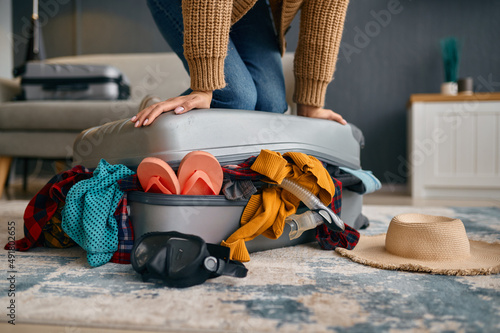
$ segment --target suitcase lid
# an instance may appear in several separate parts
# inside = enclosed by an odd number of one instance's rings
[[[283,153],[291,151],[306,153],[313,156],[326,163],[356,169],[360,169],[360,144],[353,134],[353,128],[349,125],[342,125],[333,121],[309,118],[265,112],[227,109],[199,109],[178,116],[172,112],[167,112],[158,117],[151,126],[136,128],[128,118],[85,130],[75,140],[73,150],[73,165],[79,164],[89,168],[96,167],[101,158],[112,164],[124,164],[134,169],[145,157],[152,156],[160,158],[168,162],[173,168],[177,168],[183,157],[191,151],[200,150],[208,152],[215,156],[222,165],[242,162],[251,156],[257,156],[263,148]]]

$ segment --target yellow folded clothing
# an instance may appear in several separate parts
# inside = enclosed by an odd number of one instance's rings
[[[253,239],[261,234],[271,239],[277,239],[282,235],[286,217],[295,213],[301,201],[290,193],[277,186],[263,188],[261,192],[252,196],[244,210],[240,221],[241,227],[221,244],[230,248],[230,256],[232,260],[247,262],[250,258],[245,242]],[[329,205],[335,193],[335,186],[329,174],[320,161],[313,157],[303,153],[289,152],[282,155],[280,153],[268,150],[262,150],[250,169],[267,177],[264,181],[273,184],[280,184],[284,178],[288,178],[298,183],[317,196],[325,205]]]

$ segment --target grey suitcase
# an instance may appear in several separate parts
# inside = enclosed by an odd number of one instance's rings
[[[21,81],[22,93],[20,99],[27,100],[110,100],[127,99],[130,95],[130,91],[128,79],[122,74],[120,70],[112,66],[104,65],[49,64],[42,62],[27,62]]]
[[[166,160],[175,170],[186,153],[196,150],[203,150],[215,156],[222,165],[239,163],[251,156],[257,156],[263,148],[284,153],[288,151],[302,152],[316,157],[326,163],[356,169],[360,169],[360,146],[362,135],[359,130],[350,125],[344,126],[331,121],[254,111],[219,109],[195,110],[179,116],[170,111],[162,115],[150,126],[138,129],[127,119],[113,122],[83,131],[74,142],[74,164],[80,164],[90,168],[96,167],[101,158],[112,164],[125,164],[134,170],[145,157],[152,156]],[[197,196],[169,195],[135,192],[129,195],[130,211],[135,237],[154,231],[176,231],[198,235],[208,242],[217,243],[226,238],[239,227],[239,220],[247,201],[229,201],[223,196]],[[285,229],[283,234],[277,241],[260,236],[246,244],[250,252],[292,245],[314,240],[314,229],[292,242],[288,237],[289,230]],[[342,207],[342,219],[348,224],[355,227],[362,215],[362,195],[343,190]]]

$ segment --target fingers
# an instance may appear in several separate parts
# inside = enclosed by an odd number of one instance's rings
[[[328,119],[335,121],[343,125],[346,125],[347,123],[347,122],[340,114],[336,113],[331,110],[327,110],[325,111],[329,111],[329,117]]]
[[[146,126],[152,124],[157,117],[164,112],[171,111],[176,105],[175,101],[166,100],[166,101],[154,104],[142,110],[135,116],[130,120],[135,123],[134,126],[137,127]]]
[[[171,98],[165,101],[154,104],[142,110],[135,116],[131,118],[131,121],[135,123],[134,127],[148,126],[152,124],[158,116],[165,112],[172,111],[177,114],[183,114],[195,108],[210,108],[210,105],[212,97],[212,92],[207,92],[193,91],[190,95]]]
[[[310,106],[306,105],[298,104],[298,108],[297,111],[298,115],[308,117],[335,121],[343,125],[347,125],[347,121],[343,119],[341,115],[331,110],[318,107]]]
[[[183,106],[179,106],[174,109],[174,113],[179,114],[181,114],[186,112],[189,110],[186,110]]]

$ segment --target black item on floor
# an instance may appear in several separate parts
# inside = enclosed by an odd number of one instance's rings
[[[170,287],[183,288],[204,283],[207,279],[225,275],[241,278],[247,276],[247,270],[241,262],[229,260],[230,251],[228,247],[212,244],[208,244],[200,237],[172,231],[170,232],[154,232],[145,234],[135,242],[131,255],[131,260],[133,268],[142,275],[143,281],[148,282],[158,282]]]

